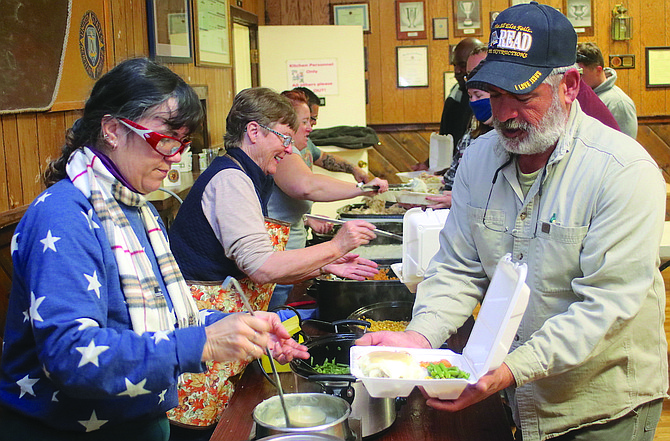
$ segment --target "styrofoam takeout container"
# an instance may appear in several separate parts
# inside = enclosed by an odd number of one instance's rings
[[[395,196],[396,202],[404,204],[419,205],[431,205],[436,203],[425,198],[428,196],[435,196],[435,194],[402,190],[395,192]]]
[[[403,217],[403,227],[402,262],[391,265],[392,270],[411,292],[416,292],[417,284],[422,281],[429,262],[439,249],[439,234],[445,223],[450,209],[441,209],[435,210],[428,208],[424,210],[420,207],[416,207],[407,211]]]
[[[422,386],[430,397],[441,399],[457,399],[467,385],[476,383],[480,377],[500,366],[508,352],[526,308],[531,291],[525,283],[527,268],[526,264],[512,263],[511,255],[507,254],[499,261],[471,333],[462,355],[447,349],[424,349],[369,346],[351,346],[350,353],[351,374],[360,379],[371,396],[375,398],[384,398],[405,397],[417,386]],[[424,361],[433,362],[445,359],[470,375],[469,379],[400,379],[367,377],[363,375],[359,363],[362,356],[373,351],[407,351],[419,362]]]

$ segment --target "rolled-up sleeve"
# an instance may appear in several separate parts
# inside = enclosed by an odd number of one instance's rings
[[[234,261],[243,272],[248,275],[257,271],[273,253],[271,241],[265,226],[263,213],[251,180],[241,171],[234,169],[225,169],[214,176],[205,189],[202,200],[203,211],[215,234],[224,249],[226,256]]]

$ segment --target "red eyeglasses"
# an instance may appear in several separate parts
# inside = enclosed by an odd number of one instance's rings
[[[171,157],[183,152],[192,142],[189,140],[185,141],[150,130],[132,121],[125,118],[119,118],[118,120],[131,130],[142,137],[155,151],[166,157]]]

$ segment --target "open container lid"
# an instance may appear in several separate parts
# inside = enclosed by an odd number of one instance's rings
[[[511,254],[507,254],[500,259],[486,293],[471,333],[463,351],[463,356],[471,367],[477,378],[500,366],[508,352],[528,303],[530,292],[529,288],[525,283],[527,272],[527,265],[523,263],[513,263]]]

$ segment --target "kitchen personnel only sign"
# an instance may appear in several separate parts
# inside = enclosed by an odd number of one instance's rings
[[[287,60],[287,71],[289,88],[302,87],[307,87],[319,96],[332,95],[338,95],[337,63],[335,59],[322,59],[318,60]]]

